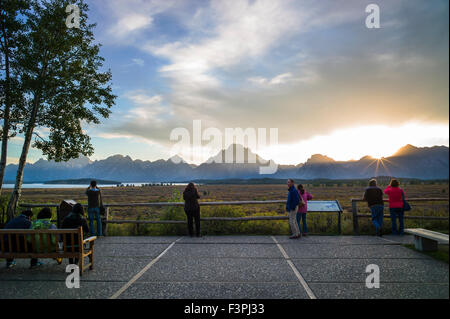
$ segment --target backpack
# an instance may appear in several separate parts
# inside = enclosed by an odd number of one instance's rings
[[[306,204],[302,195],[300,192],[301,191],[298,191],[299,195],[299,208],[305,206]]]
[[[51,235],[45,234],[43,236],[43,250],[45,251],[41,251],[41,247],[37,244],[40,240],[40,236],[39,234],[35,234],[35,240],[36,246],[35,248],[36,252],[42,253],[47,252],[54,251],[56,246],[56,240],[55,235]],[[39,229],[43,230],[50,229],[52,225],[52,224],[50,219],[39,219],[32,222],[32,229]],[[50,236],[50,242],[51,246],[49,247],[48,248],[48,243],[47,236]],[[31,243],[32,241],[31,236],[28,236],[27,240]]]
[[[410,204],[406,201],[405,196],[405,194],[403,190],[401,190],[402,192],[403,207],[403,211],[411,211],[412,208],[411,208]]]

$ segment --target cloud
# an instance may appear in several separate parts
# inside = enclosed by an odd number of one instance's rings
[[[166,121],[167,130],[165,136],[166,141],[170,132],[169,128],[192,126],[192,119],[200,119],[207,125],[216,127],[221,119],[221,113],[226,112],[228,107],[225,103],[228,96],[236,94],[224,87],[227,81],[233,79],[223,73],[235,71],[247,63],[264,58],[273,49],[282,44],[283,40],[299,32],[304,15],[295,1],[288,1],[278,2],[265,0],[251,1],[238,0],[233,2],[211,1],[205,6],[197,8],[194,15],[181,16],[181,24],[187,27],[189,36],[178,38],[173,41],[166,42],[153,39],[140,47],[145,51],[158,58],[163,58],[166,63],[158,69],[160,76],[169,80],[170,93],[165,95],[165,99],[170,105],[177,118]],[[287,72],[271,79],[273,84],[280,84],[290,81],[293,76]],[[148,137],[154,139],[163,134],[153,131],[145,133]],[[132,127],[130,122],[129,129],[136,131],[136,127]],[[143,131],[139,129],[139,134]]]
[[[119,138],[133,139],[136,137],[132,135],[121,134],[119,133],[105,133],[103,132],[101,133],[96,134],[96,137],[98,137],[106,139],[121,139]]]
[[[171,7],[148,10],[131,5],[126,11],[143,14],[151,11],[152,23],[127,33],[132,34],[142,33],[140,38],[127,37],[125,42],[146,53],[158,63],[154,76],[158,84],[164,83],[164,90],[156,94],[146,93],[145,89],[127,96],[134,106],[113,129],[122,134],[137,136],[168,145],[170,132],[175,127],[191,128],[193,119],[201,119],[204,126],[222,129],[226,127],[279,127],[280,143],[292,143],[330,133],[339,128],[374,124],[395,125],[413,120],[448,123],[448,12],[448,2],[425,3],[418,1],[381,1],[382,29],[370,30],[365,27],[365,1],[299,1],[235,0],[237,1],[173,2]],[[177,26],[176,32],[166,31],[165,25],[159,25],[159,14]],[[187,2],[190,10],[182,11]],[[151,30],[159,30],[157,34],[147,33]]]
[[[311,70],[307,71],[305,70],[302,75],[300,73],[295,76],[290,72],[277,75],[272,78],[267,78],[259,76],[255,77],[251,77],[247,79],[250,83],[267,88],[278,88],[282,85],[288,85],[286,84],[292,85],[299,82],[313,84],[318,81],[318,76],[315,72]]]
[[[130,108],[126,114],[122,115],[122,119],[134,123],[135,126],[146,128],[149,122],[150,123],[155,126],[160,126],[164,124],[166,120],[170,118],[173,115],[171,109],[163,103],[164,101],[162,95],[149,95],[144,91],[138,90],[136,91],[127,92],[124,96],[131,101],[133,106]]]
[[[18,164],[19,162],[19,157],[12,157],[8,156],[7,159],[7,165],[12,164]]]
[[[268,50],[276,45],[279,40],[295,31],[302,22],[302,15],[290,8],[292,1],[279,2],[268,0],[260,0],[251,2],[240,0],[230,2],[222,1],[212,1],[208,7],[197,11],[193,19],[202,21],[195,25],[190,37],[161,45],[150,42],[143,49],[154,55],[168,59],[169,63],[160,69],[161,74],[171,78],[179,83],[194,82],[202,85],[215,86],[219,84],[219,79],[212,74],[217,69],[225,69],[252,59],[258,58],[265,54]],[[209,22],[210,17],[214,18],[215,24],[205,37],[202,27]]]
[[[293,77],[291,73],[284,73],[276,76],[271,79],[269,79],[262,77],[253,77],[248,79],[248,81],[255,84],[266,85],[278,85],[283,84],[292,80]]]
[[[19,144],[24,142],[24,138],[21,136],[17,136],[17,135],[13,137],[12,137],[9,139],[11,143],[14,143]]]
[[[136,135],[131,135],[116,133],[100,133],[95,136],[97,137],[107,139],[126,139],[134,142],[139,141],[137,142],[145,144],[149,145],[153,145],[155,144],[145,138],[139,137],[134,136]]]
[[[143,29],[151,25],[152,21],[153,21],[152,17],[147,16],[138,14],[130,14],[120,18],[120,19],[115,26],[111,29],[111,33],[118,37],[122,38],[137,30]]]
[[[142,91],[138,90],[138,91],[129,92],[124,95],[134,103],[139,105],[143,105],[152,106],[157,105],[161,103],[163,99],[161,95],[158,95],[150,96],[146,94]]]
[[[175,0],[167,0],[163,1],[155,0],[94,0],[91,4],[99,15],[98,19],[103,21],[98,37],[101,43],[123,45],[129,45],[134,43],[140,39],[143,35],[143,31],[146,31],[153,26],[155,16],[165,12],[175,5],[179,1]]]
[[[141,67],[144,66],[144,60],[142,59],[137,58],[133,58],[132,61],[135,64]]]
[[[260,155],[264,157],[269,158],[280,164],[293,164],[304,163],[313,154],[321,153],[330,157],[338,161],[357,160],[367,155],[373,156],[378,158],[391,156],[402,147],[413,142],[414,146],[449,145],[448,130],[448,125],[437,125],[434,123],[408,123],[400,126],[371,125],[363,127],[349,127],[334,131],[326,135],[319,135],[291,144],[281,144],[269,147],[261,150]],[[308,153],[302,151],[308,149]],[[341,142],[346,140],[346,144]]]

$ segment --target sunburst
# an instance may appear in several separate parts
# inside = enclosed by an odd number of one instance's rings
[[[379,176],[380,167],[382,167],[386,173],[390,176],[392,176],[391,172],[389,168],[386,164],[389,164],[393,166],[397,166],[393,162],[387,159],[382,157],[383,158],[373,158],[373,160],[364,168],[364,172],[368,170],[373,164],[376,164],[375,171],[375,176]]]

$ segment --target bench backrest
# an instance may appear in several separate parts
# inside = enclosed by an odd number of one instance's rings
[[[49,253],[56,253],[60,252],[69,253],[76,253],[79,247],[82,247],[83,239],[83,233],[81,227],[77,229],[34,230],[28,229],[4,229],[0,230],[0,255],[5,254],[12,254]],[[62,246],[61,250],[59,249],[58,242],[62,242]]]

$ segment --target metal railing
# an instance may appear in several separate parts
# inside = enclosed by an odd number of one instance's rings
[[[352,205],[353,230],[354,235],[359,235],[359,218],[370,218],[373,216],[370,214],[358,214],[358,202],[362,202],[367,203],[362,199],[351,199]],[[404,219],[428,220],[449,220],[449,216],[426,216],[404,215]],[[447,209],[448,205],[449,198],[408,198],[407,201],[410,202],[440,202],[447,201]],[[390,218],[390,215],[384,215],[384,218]],[[384,198],[383,202],[388,202],[388,200]],[[448,208],[446,212],[448,213]]]

